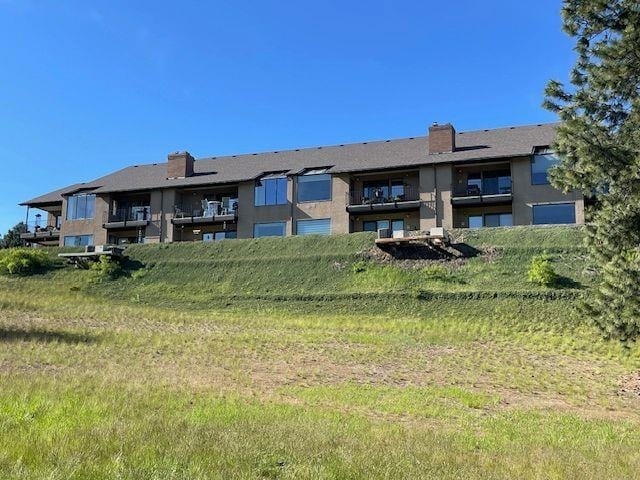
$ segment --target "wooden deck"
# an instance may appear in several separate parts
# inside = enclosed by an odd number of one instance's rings
[[[112,248],[101,249],[90,251],[66,253],[59,253],[58,257],[64,258],[68,260],[68,262],[78,267],[86,267],[89,263],[100,260],[98,259],[104,256],[118,260],[123,257],[123,249],[118,247],[110,247]]]

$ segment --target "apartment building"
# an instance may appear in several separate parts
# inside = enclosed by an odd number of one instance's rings
[[[539,224],[579,224],[584,222],[584,197],[577,192],[566,194],[555,189],[548,183],[547,172],[558,160],[550,149],[554,139],[556,123],[462,132],[456,132],[451,124],[432,124],[426,136],[343,145],[195,159],[187,152],[170,153],[166,162],[131,166],[89,182],[77,183],[26,201],[28,230],[22,237],[29,242],[53,245],[123,244],[144,242],[211,241],[233,238],[318,234],[338,234],[389,228],[393,230],[427,230],[433,226],[474,228]],[[33,208],[38,210],[34,221]]]

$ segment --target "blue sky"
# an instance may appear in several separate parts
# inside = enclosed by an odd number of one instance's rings
[[[0,0],[0,163],[0,233],[24,218],[25,210],[18,202],[74,182],[89,180],[128,165],[164,161],[168,152],[184,148],[196,156],[250,152],[421,135],[433,121],[452,122],[458,131],[552,121],[554,116],[540,107],[544,85],[549,78],[565,79],[574,58],[571,42],[561,31],[560,1],[542,0],[531,2],[459,0],[455,2],[366,0],[280,1],[92,1]]]

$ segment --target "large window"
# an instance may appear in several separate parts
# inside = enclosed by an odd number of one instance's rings
[[[310,235],[314,234],[319,235],[329,235],[331,232],[331,222],[329,218],[325,219],[315,219],[301,220],[297,221],[297,235]]]
[[[95,203],[95,195],[91,194],[79,194],[68,197],[67,203],[66,220],[91,219],[94,217]]]
[[[64,236],[64,246],[69,246],[73,247],[93,245],[93,235],[78,235],[74,236]]]
[[[257,180],[255,186],[255,193],[254,197],[255,201],[255,206],[272,205],[281,205],[287,203],[287,178],[281,173],[277,173],[264,176]]]
[[[533,224],[539,225],[542,224],[571,224],[575,223],[575,203],[560,203],[556,204],[533,205]]]
[[[540,153],[534,154],[531,165],[531,179],[533,185],[540,185],[549,184],[548,173],[550,169],[559,163],[558,157],[552,152],[545,150],[541,150]]]
[[[513,224],[512,213],[490,213],[482,215],[481,214],[468,216],[468,228],[496,227],[512,226]]]
[[[269,223],[258,223],[254,224],[254,238],[266,237],[273,236],[284,236],[285,234],[286,222],[271,222]]]
[[[322,201],[331,200],[331,174],[325,173],[327,169],[315,169],[313,170],[309,170],[298,176],[297,189],[298,189],[297,196],[298,202]]]

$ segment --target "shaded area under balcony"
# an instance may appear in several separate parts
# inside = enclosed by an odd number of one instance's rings
[[[393,188],[367,188],[360,190],[354,190],[348,193],[346,201],[347,205],[346,208],[348,212],[353,213],[382,212],[399,211],[419,209],[421,203],[417,189],[410,185],[400,185]]]
[[[103,227],[107,229],[126,229],[131,228],[144,227],[148,225],[150,221],[151,213],[149,206],[138,206],[116,210],[111,212],[105,212],[103,219]]]

